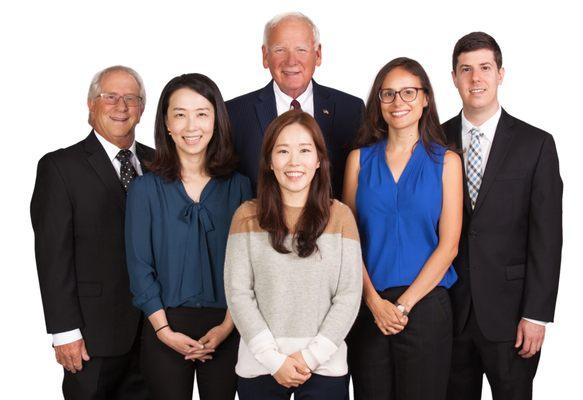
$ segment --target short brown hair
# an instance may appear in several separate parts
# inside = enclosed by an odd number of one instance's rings
[[[482,32],[473,32],[464,36],[458,40],[453,50],[452,61],[453,71],[455,72],[458,62],[458,58],[460,54],[482,49],[490,49],[494,54],[495,61],[498,69],[502,68],[502,55],[500,47],[494,38],[486,33]]]

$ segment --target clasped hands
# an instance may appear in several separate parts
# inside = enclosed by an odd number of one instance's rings
[[[204,362],[213,358],[212,355],[217,347],[226,339],[233,329],[232,326],[228,326],[221,324],[212,328],[202,337],[198,340],[193,339],[182,333],[174,331],[169,327],[162,329],[156,334],[159,340],[177,352],[184,356],[184,359],[193,361],[197,360]]]
[[[399,333],[404,329],[408,322],[408,317],[402,314],[393,303],[380,297],[376,297],[370,301],[367,301],[367,305],[373,315],[375,323],[384,335],[394,335]]]
[[[311,376],[311,371],[300,352],[299,351],[287,356],[287,357],[282,365],[279,369],[273,376],[277,383],[287,388],[297,387],[306,382]]]

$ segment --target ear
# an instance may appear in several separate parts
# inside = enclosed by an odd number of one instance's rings
[[[262,60],[264,68],[267,69],[269,68],[268,60],[267,58],[268,54],[268,50],[266,46],[264,45],[263,44],[261,48],[262,50]]]
[[[458,88],[457,79],[456,73],[455,70],[452,70],[451,72],[452,80],[454,84],[455,87]]]
[[[320,66],[322,61],[322,55],[321,44],[319,44],[317,49],[316,50],[316,66]]]
[[[505,73],[505,70],[502,66],[498,71],[498,85],[501,85],[503,81]]]
[[[320,161],[318,160],[316,168],[317,169],[321,168],[320,167]]]

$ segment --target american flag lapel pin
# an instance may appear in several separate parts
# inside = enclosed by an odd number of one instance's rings
[[[330,113],[329,110],[325,108],[323,109],[322,110],[322,111],[324,115],[328,115],[329,117]]]

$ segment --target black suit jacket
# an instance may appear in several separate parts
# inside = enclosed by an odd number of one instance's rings
[[[90,356],[114,356],[127,353],[133,344],[140,319],[140,312],[132,306],[125,256],[124,239],[125,194],[111,161],[95,135],[92,131],[86,139],[70,147],[46,154],[38,163],[37,177],[31,203],[31,215],[35,236],[35,248],[39,280],[47,330],[51,334],[80,328]],[[136,152],[140,161],[153,159],[153,150],[136,142]]]
[[[321,129],[326,141],[331,167],[333,195],[337,198],[341,198],[345,163],[363,116],[364,104],[361,99],[337,90],[320,85],[313,81],[314,116]],[[256,192],[260,154],[264,133],[267,127],[277,116],[276,100],[273,88],[273,80],[263,88],[231,100],[226,103],[232,126],[234,147],[240,159],[239,171],[250,178],[254,192]]]
[[[462,233],[459,253],[454,265],[460,278],[450,291],[455,315],[455,333],[461,332],[467,321],[472,303],[479,327],[486,338],[493,341],[510,341],[515,339],[518,321],[523,317],[544,321],[553,321],[558,286],[562,241],[562,184],[555,144],[551,135],[511,116],[502,110],[486,166],[475,209],[471,209],[465,173],[464,178],[464,208]],[[461,114],[442,124],[449,143],[461,149]]]

